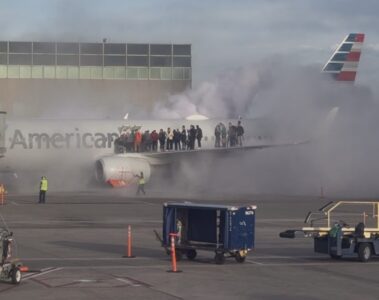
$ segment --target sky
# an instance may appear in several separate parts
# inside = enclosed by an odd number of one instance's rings
[[[377,15],[379,8],[379,2],[375,0],[358,1],[354,0],[289,0],[285,1],[279,0],[232,1],[228,0],[187,1],[181,0],[140,0],[136,1],[116,0],[99,1],[93,0],[1,0],[0,19],[0,40],[41,41],[100,41],[104,38],[111,42],[172,43],[192,43],[193,87],[214,78],[225,71],[264,61],[269,57],[278,56],[289,62],[302,65],[316,65],[321,67],[328,59],[337,45],[350,32],[366,32],[366,40],[356,83],[370,86],[375,92],[379,90],[377,82],[379,66],[379,19]]]

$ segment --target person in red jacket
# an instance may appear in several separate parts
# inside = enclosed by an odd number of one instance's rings
[[[154,131],[150,134],[150,136],[152,143],[152,151],[157,151],[158,137],[158,132],[157,134],[156,130],[152,130]]]
[[[142,135],[140,131],[138,130],[137,130],[134,137],[134,152],[140,152],[140,147],[142,139]]]

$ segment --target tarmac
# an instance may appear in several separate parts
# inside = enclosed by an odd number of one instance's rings
[[[17,255],[30,270],[24,276],[20,286],[0,281],[0,299],[71,299],[257,299],[379,299],[379,259],[375,258],[366,264],[352,258],[335,261],[324,255],[313,253],[313,239],[302,238],[293,240],[279,238],[278,234],[283,230],[302,227],[305,215],[308,211],[317,209],[329,200],[320,198],[270,195],[242,195],[238,197],[205,197],[192,199],[176,197],[152,196],[137,197],[107,190],[98,190],[93,192],[47,193],[47,204],[37,204],[37,195],[8,194],[5,205],[0,206],[0,211],[8,226],[14,233],[17,243]],[[194,261],[183,260],[177,263],[181,273],[169,273],[170,260],[152,230],[162,231],[162,206],[165,201],[185,201],[240,205],[257,204],[256,225],[256,247],[248,256],[244,264],[238,263],[233,259],[227,259],[225,264],[219,266],[214,263],[212,252],[200,252]],[[126,252],[127,226],[132,225],[134,258],[122,258]]]

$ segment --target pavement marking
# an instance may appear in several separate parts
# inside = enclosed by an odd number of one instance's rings
[[[120,278],[114,278],[117,280],[124,283],[132,286],[137,287],[141,286],[142,285],[134,283],[131,281],[126,279]]]
[[[77,257],[71,258],[68,257],[64,258],[24,258],[21,260],[26,261],[110,261],[114,260],[121,261],[126,261],[125,258],[121,257],[113,257],[115,258],[109,257],[104,257],[102,258],[98,257],[99,258],[93,257],[95,258],[87,257],[82,257],[84,258]],[[154,258],[144,257],[135,257],[134,261],[135,260],[151,260]]]
[[[57,271],[64,269],[62,267],[60,268],[48,268],[47,270],[45,269],[41,270],[41,272],[34,274],[28,277],[27,278],[25,274],[24,278],[25,280],[32,279],[43,275]]]
[[[15,202],[16,201],[11,201],[12,204],[18,206],[19,206],[21,205]]]
[[[246,260],[247,263],[259,265],[264,265],[264,263],[261,263],[256,261],[250,260]]]

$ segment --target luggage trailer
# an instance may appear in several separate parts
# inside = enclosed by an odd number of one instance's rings
[[[206,204],[198,204],[187,202],[182,203],[164,203],[163,208],[163,221],[162,238],[155,232],[162,245],[166,250],[167,255],[171,255],[170,244],[170,234],[174,233],[177,234],[175,245],[176,258],[179,260],[185,254],[189,260],[195,259],[198,250],[215,251],[215,264],[223,264],[226,257],[234,257],[237,262],[242,263],[244,262],[249,251],[254,248],[255,234],[255,214],[256,206],[250,206],[242,207],[222,205]]]
[[[314,239],[314,251],[319,253],[329,254],[332,259],[337,259],[348,256],[358,256],[359,260],[363,262],[369,261],[372,255],[379,255],[379,201],[332,201],[323,206],[316,212],[309,212],[306,217],[304,223],[309,224],[310,226],[294,230],[290,229],[280,233],[280,237],[285,238],[306,237],[310,237]]]

